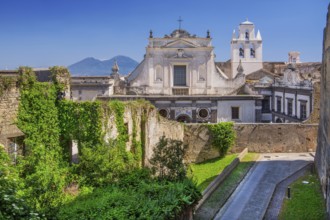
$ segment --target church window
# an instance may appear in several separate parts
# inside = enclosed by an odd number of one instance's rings
[[[186,66],[182,65],[178,65],[174,66],[174,86],[186,86]]]
[[[250,47],[250,56],[251,58],[255,58],[255,49],[253,44],[251,44]]]
[[[249,32],[247,30],[245,33],[245,40],[249,40]]]
[[[307,117],[307,113],[306,102],[300,102],[300,118],[302,119],[306,119]]]
[[[159,113],[162,117],[167,118],[168,116],[168,111],[165,109],[161,109],[160,108]]]
[[[287,99],[287,115],[291,116],[293,113],[293,104],[292,99]]]
[[[244,50],[243,45],[240,45],[239,52],[239,56],[240,58],[244,58]]]
[[[209,111],[206,109],[201,109],[198,111],[198,115],[199,117],[204,119],[208,117],[209,115]]]
[[[161,66],[157,66],[156,68],[155,81],[159,82],[163,81],[162,67]]]
[[[265,99],[262,100],[262,113],[269,113],[270,111],[270,100],[269,96],[266,96]]]
[[[230,117],[234,120],[240,119],[239,118],[239,107],[231,107],[231,116],[233,117]]]
[[[277,97],[277,103],[276,101],[277,107],[276,111],[277,109],[277,112],[282,112],[281,108],[282,106],[282,101],[280,97]]]

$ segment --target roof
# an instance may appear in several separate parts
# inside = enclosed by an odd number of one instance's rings
[[[247,20],[243,22],[240,23],[243,25],[253,25],[253,23]]]
[[[191,36],[191,35],[188,31],[181,29],[177,29],[173,31],[170,35],[170,37],[175,38],[185,38],[196,37],[195,35]]]
[[[249,80],[258,80],[266,76],[271,77],[269,78],[275,79],[273,78],[277,76],[273,73],[265,69],[261,69],[259,70],[258,70],[246,76],[246,79]]]

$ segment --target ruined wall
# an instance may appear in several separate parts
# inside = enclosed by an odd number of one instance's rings
[[[149,161],[153,154],[153,150],[159,141],[159,139],[163,136],[170,139],[183,141],[184,133],[184,125],[175,121],[171,121],[164,118],[159,115],[157,109],[150,104],[149,105],[146,101],[144,106],[134,105],[134,102],[126,102],[124,114],[124,122],[127,127],[129,138],[129,140],[126,144],[126,150],[130,150],[132,146],[133,140],[133,132],[136,136],[135,139],[143,141],[144,149],[144,156],[143,161],[145,165],[149,165]],[[110,138],[115,139],[118,134],[115,121],[115,115],[111,114],[108,119],[107,125],[107,129],[105,135],[106,140]]]
[[[250,152],[268,153],[283,152],[302,152],[315,151],[317,142],[316,138],[317,134],[318,126],[317,124],[262,124],[252,123],[250,124],[235,124],[234,128],[235,128],[237,136],[235,146],[230,150],[233,152],[240,152],[247,147]],[[201,162],[208,159],[214,158],[219,156],[219,154],[211,145],[210,135],[207,126],[200,124],[187,124],[185,130],[184,139],[184,143],[189,145],[186,157],[187,162]]]
[[[23,135],[22,133],[15,124],[15,122],[18,110],[19,102],[19,90],[16,85],[17,77],[16,75],[2,74],[0,73],[1,94],[0,95],[0,143],[6,147],[8,147],[9,143],[8,137],[9,138]]]
[[[330,4],[328,8],[327,21],[326,28],[324,29],[323,52],[323,59],[321,73],[321,84],[320,119],[318,133],[317,152],[316,150],[315,162],[318,172],[326,202],[328,214],[328,220],[330,217],[329,213],[330,207],[330,144],[330,94],[330,13]]]

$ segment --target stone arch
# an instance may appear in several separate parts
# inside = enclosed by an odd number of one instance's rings
[[[277,118],[275,122],[278,123],[283,123],[282,119],[278,118]]]
[[[176,121],[186,123],[190,123],[191,121],[191,117],[185,114],[183,114],[179,115],[176,119]]]

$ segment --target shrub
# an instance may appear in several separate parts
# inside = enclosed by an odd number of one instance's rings
[[[233,122],[220,122],[222,123],[213,124],[209,124],[207,125],[212,137],[212,144],[219,152],[221,157],[225,156],[228,150],[233,146],[235,142],[236,136],[235,130],[233,128]]]
[[[183,146],[183,141],[173,140],[169,139],[162,136],[159,141],[154,150],[153,156],[150,160],[150,164],[152,165],[153,174],[157,174],[160,179],[175,180],[181,180],[185,178],[186,174],[186,167],[183,161],[186,146]]]
[[[157,181],[150,178],[146,170],[139,172],[133,172],[131,176],[129,175],[116,184],[111,185],[104,188],[98,188],[92,193],[84,196],[80,196],[71,203],[61,207],[57,215],[57,219],[68,219],[72,220],[77,219],[150,219],[174,219],[186,207],[196,202],[199,198],[200,194],[196,187],[189,179],[179,182]],[[133,180],[134,184],[130,185]]]
[[[40,219],[44,217],[35,212],[26,203],[24,197],[20,196],[18,192],[22,185],[22,181],[19,177],[17,170],[13,165],[8,155],[4,150],[3,146],[0,145],[0,205],[0,219]]]

